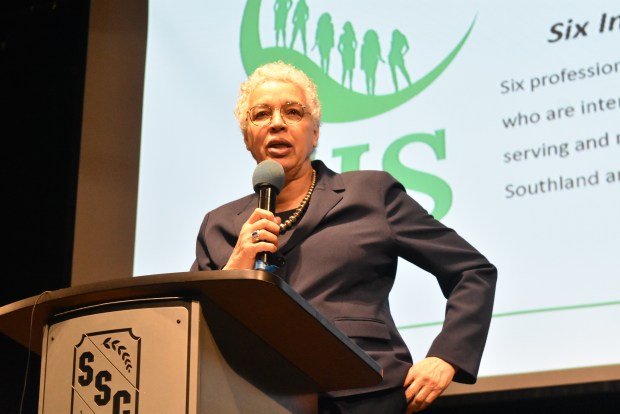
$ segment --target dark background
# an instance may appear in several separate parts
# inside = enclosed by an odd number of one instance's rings
[[[75,213],[88,30],[89,0],[0,0],[0,98],[4,109],[0,110],[0,134],[2,146],[3,218],[4,254],[0,306],[50,290],[54,290],[70,286]],[[441,398],[426,413],[620,413],[620,381],[448,397]],[[18,413],[23,395],[23,414],[37,413],[40,360],[38,355],[30,354],[22,347],[0,334],[0,414]],[[23,394],[25,372],[28,371],[27,391]]]

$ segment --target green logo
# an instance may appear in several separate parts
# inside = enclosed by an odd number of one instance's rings
[[[399,106],[421,93],[439,77],[455,58],[465,43],[474,26],[475,18],[466,32],[449,54],[427,73],[416,81],[412,82],[404,64],[404,55],[409,49],[406,37],[398,30],[392,31],[391,46],[387,58],[391,71],[395,91],[391,94],[375,95],[375,76],[378,62],[385,62],[381,54],[377,33],[373,30],[366,31],[362,40],[357,42],[352,22],[346,22],[336,44],[333,24],[329,13],[323,13],[318,19],[313,48],[318,48],[320,59],[319,65],[307,56],[306,28],[309,12],[306,0],[298,0],[294,8],[292,0],[275,0],[273,9],[275,20],[276,46],[264,47],[260,39],[259,26],[259,17],[262,0],[249,0],[246,4],[242,20],[240,40],[241,56],[246,73],[250,74],[260,65],[278,60],[290,63],[301,69],[312,78],[317,85],[322,105],[324,122],[347,122],[361,120],[382,114]],[[366,93],[362,93],[352,90],[352,82],[358,49],[359,49],[360,65],[365,77]],[[340,82],[329,76],[330,55],[333,48],[337,49],[342,59],[342,74]],[[397,72],[407,81],[407,86],[399,90]],[[291,38],[287,39],[287,24],[290,20],[292,25]],[[303,52],[298,51],[299,43]]]
[[[352,22],[345,22],[337,38],[330,13],[324,13],[318,18],[312,46],[307,43],[306,33],[309,11],[306,0],[274,0],[273,8],[263,11],[274,13],[275,45],[264,48],[260,38],[260,20],[261,0],[249,0],[246,4],[242,20],[240,42],[241,55],[245,71],[248,75],[261,65],[278,60],[284,61],[294,65],[310,76],[317,85],[323,111],[323,121],[332,123],[358,121],[383,114],[405,103],[429,87],[447,68],[459,53],[467,40],[476,21],[475,16],[466,32],[448,54],[428,72],[415,81],[411,80],[405,64],[404,56],[409,50],[408,38],[398,29],[392,31],[389,52],[384,60],[378,35],[375,30],[369,29],[358,39]],[[452,190],[447,182],[434,174],[419,170],[407,164],[401,153],[421,145],[430,148],[436,161],[446,160],[446,131],[440,127],[431,133],[411,133],[396,139],[388,145],[383,155],[382,168],[389,172],[408,189],[426,194],[433,199],[434,207],[431,213],[439,220],[449,212],[452,205]],[[374,150],[367,142],[333,149],[332,156],[340,159],[342,172],[362,169],[361,162],[363,154]],[[389,65],[394,92],[381,95],[375,94],[376,74],[379,62]],[[332,78],[329,73],[333,48],[340,54],[342,70],[339,80]],[[353,90],[353,76],[364,76],[365,93]],[[319,63],[308,58],[308,52],[318,48]],[[399,88],[398,77],[405,80],[406,84]]]

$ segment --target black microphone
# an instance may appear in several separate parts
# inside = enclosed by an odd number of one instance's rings
[[[253,183],[253,187],[258,196],[258,208],[264,209],[274,213],[276,209],[276,198],[285,182],[285,177],[283,167],[275,161],[268,159],[258,164],[254,171],[252,179]],[[267,270],[274,272],[278,267],[270,263],[270,254],[267,252],[261,252],[256,255],[255,269]]]

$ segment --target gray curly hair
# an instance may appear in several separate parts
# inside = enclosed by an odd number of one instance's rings
[[[315,83],[303,72],[294,66],[280,61],[259,66],[240,87],[240,90],[235,111],[235,115],[239,123],[242,133],[246,133],[248,126],[247,113],[249,109],[249,99],[252,92],[260,85],[269,81],[277,81],[290,82],[300,87],[304,93],[306,100],[306,105],[317,129],[320,125],[321,119],[321,108]]]

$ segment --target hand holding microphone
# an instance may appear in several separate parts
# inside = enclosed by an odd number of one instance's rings
[[[276,196],[280,191],[285,181],[283,168],[280,164],[272,160],[265,160],[256,167],[253,176],[253,187],[258,196],[258,208],[253,212],[240,231],[238,240],[230,257],[224,269],[261,269],[275,272],[276,268],[270,253],[277,252],[279,228],[279,219],[274,218]]]
[[[276,207],[276,197],[284,184],[285,178],[284,171],[281,165],[275,161],[267,159],[258,164],[253,174],[253,186],[255,191],[258,195],[258,208],[270,211],[271,213],[275,213]],[[256,257],[254,268],[271,271],[275,271],[278,267],[270,261],[270,252],[260,252]],[[260,232],[255,230],[252,234],[253,241],[260,241]]]

